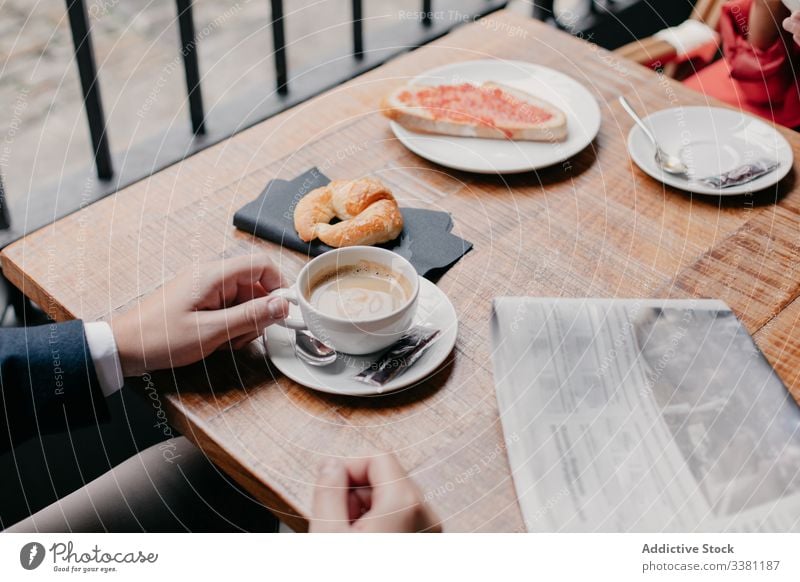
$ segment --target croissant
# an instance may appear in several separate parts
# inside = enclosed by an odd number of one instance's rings
[[[355,180],[336,180],[307,194],[298,203],[294,212],[294,224],[300,238],[307,243],[318,237],[325,244],[335,247],[378,244],[395,239],[403,229],[403,218],[396,200],[389,189],[381,182],[374,178],[366,177]],[[333,225],[328,224],[335,217],[341,221]]]

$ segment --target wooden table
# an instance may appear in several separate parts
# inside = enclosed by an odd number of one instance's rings
[[[800,311],[798,265],[800,194],[794,190],[794,172],[773,192],[722,200],[690,196],[657,183],[632,166],[624,145],[631,122],[614,101],[623,93],[643,112],[705,102],[704,97],[612,54],[523,17],[503,12],[468,26],[184,161],[23,239],[3,251],[4,274],[25,293],[59,319],[110,319],[183,268],[198,268],[200,262],[256,252],[270,252],[290,276],[305,262],[303,256],[238,232],[231,224],[233,211],[257,195],[270,177],[287,177],[316,164],[332,177],[352,177],[375,171],[392,182],[405,204],[447,210],[454,216],[455,233],[473,242],[476,247],[437,283],[452,299],[460,318],[459,338],[449,363],[424,384],[402,394],[362,400],[318,394],[299,387],[269,368],[258,345],[234,356],[222,353],[202,365],[152,376],[164,396],[170,420],[246,488],[299,530],[305,528],[317,464],[327,456],[355,456],[381,450],[395,451],[451,531],[520,530],[523,526],[504,450],[491,372],[488,336],[491,298],[501,295],[632,297],[644,296],[713,297],[725,300],[737,312],[795,396],[800,396],[800,334],[795,332]],[[438,64],[487,57],[527,60],[557,68],[585,84],[602,104],[603,124],[595,143],[569,161],[538,173],[500,178],[449,172],[415,157],[394,140],[386,123],[376,111],[382,95],[409,77]],[[789,130],[782,131],[800,155],[800,138]]]

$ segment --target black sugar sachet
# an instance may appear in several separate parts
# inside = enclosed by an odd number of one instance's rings
[[[721,189],[736,186],[750,182],[758,178],[775,170],[779,164],[775,161],[762,158],[743,165],[717,176],[710,176],[702,179],[699,181],[712,187]]]
[[[401,374],[415,363],[440,335],[440,330],[421,326],[414,326],[396,342],[375,362],[355,376],[356,380],[376,386],[383,386]]]

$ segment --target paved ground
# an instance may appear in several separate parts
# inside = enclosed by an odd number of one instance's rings
[[[61,175],[69,175],[90,163],[90,142],[64,7],[62,0],[0,0],[0,170],[8,196],[12,199],[57,181]],[[169,123],[186,123],[184,76],[178,50],[175,4],[172,0],[85,0],[94,31],[93,35],[111,146],[115,152],[159,132]],[[237,92],[257,86],[272,87],[273,79],[269,2],[265,0],[195,0],[195,15],[204,97],[207,108]],[[301,70],[328,56],[346,53],[350,47],[350,0],[285,0],[289,69]],[[419,9],[420,0],[370,0],[364,2],[366,25],[371,32],[394,25],[405,13]],[[515,8],[527,12],[531,9],[529,0],[517,0]],[[560,0],[571,3],[585,0]]]

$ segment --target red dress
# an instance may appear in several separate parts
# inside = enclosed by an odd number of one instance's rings
[[[800,88],[798,84],[798,66],[800,62],[800,47],[787,35],[780,36],[773,45],[765,50],[756,49],[747,41],[746,34],[752,0],[730,0],[722,6],[720,30],[724,58],[710,65],[684,81],[686,86],[781,125],[794,128],[800,126]]]

